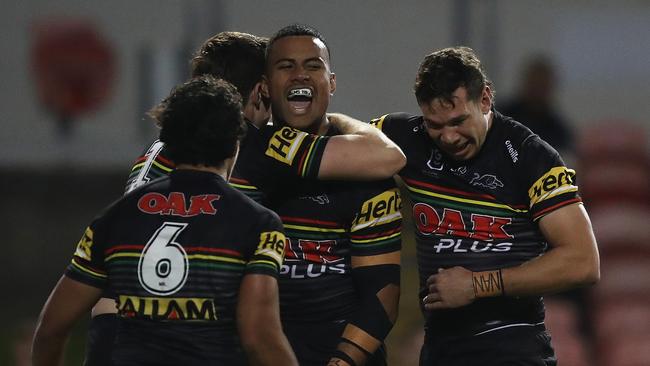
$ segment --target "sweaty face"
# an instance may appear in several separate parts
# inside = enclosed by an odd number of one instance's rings
[[[292,127],[316,132],[326,120],[325,114],[329,105],[331,94],[335,89],[335,76],[330,70],[328,53],[325,44],[318,39],[310,36],[288,36],[277,40],[273,45],[267,61],[267,80],[274,117],[274,120],[283,122]]]
[[[423,114],[426,129],[428,134],[442,151],[453,160],[460,161],[471,159],[478,154],[485,140],[491,121],[491,97],[487,86],[478,101],[467,100],[467,90],[463,87],[459,87],[452,95],[453,104],[440,99],[435,99],[428,103],[421,104],[420,108]]]

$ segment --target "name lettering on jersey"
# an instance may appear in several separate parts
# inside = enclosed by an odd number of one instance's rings
[[[364,202],[360,211],[357,215],[352,225],[352,230],[357,230],[367,226],[383,223],[383,221],[389,221],[401,215],[400,211],[402,204],[401,197],[397,188],[393,188],[382,193]]]
[[[254,255],[264,255],[272,258],[278,265],[282,264],[286,246],[287,239],[283,233],[278,231],[273,231],[269,232],[262,232],[260,235],[260,241]]]
[[[315,278],[327,274],[332,274],[341,275],[346,274],[346,270],[345,263],[341,263],[333,265],[318,264],[310,263],[307,266],[289,263],[285,263],[281,268],[279,274],[284,277],[289,277],[293,279]]]
[[[288,239],[289,245],[287,250],[285,259],[288,261],[295,260],[300,260],[315,263],[320,263],[324,264],[331,263],[342,260],[344,258],[333,254],[333,249],[336,244],[336,240],[302,240],[304,239],[294,240]]]
[[[190,217],[202,214],[214,215],[217,211],[212,202],[220,200],[220,195],[212,194],[197,195],[189,197],[189,208],[187,205],[187,200],[185,195],[180,192],[171,192],[168,196],[155,192],[151,192],[142,196],[138,202],[138,208],[143,212],[150,214],[170,215],[175,216]]]
[[[470,182],[473,186],[479,186],[493,190],[497,188],[504,187],[504,185],[495,175],[487,174],[481,175],[475,172],[473,178]]]
[[[467,225],[464,220],[460,211],[445,208],[441,214],[428,204],[424,203],[418,203],[413,206],[413,218],[419,232],[424,235],[451,235],[463,238],[467,238],[485,241],[499,240],[512,238],[514,236],[505,231],[505,226],[511,223],[513,219],[477,214],[472,214],[470,218],[471,226]]]
[[[308,134],[288,127],[284,127],[274,133],[269,142],[268,147],[265,153],[268,156],[288,165],[292,165],[295,156],[302,142],[307,135]]]
[[[437,253],[447,252],[462,253],[466,253],[470,252],[472,253],[495,252],[508,252],[512,247],[513,243],[509,242],[503,242],[495,243],[476,240],[442,238],[433,247]]]
[[[507,150],[513,162],[515,163],[518,161],[518,157],[519,153],[514,148],[510,140],[506,140],[505,143]]]
[[[575,186],[575,171],[563,166],[551,168],[548,172],[538,179],[531,187],[528,192],[531,207],[535,204],[563,193],[576,191],[578,186]]]
[[[78,243],[76,250],[74,255],[80,258],[90,261],[92,257],[93,233],[92,229],[89,227],[87,227],[83,235]]]
[[[118,299],[118,312],[120,316],[130,318],[148,318],[154,320],[208,320],[212,321],[217,320],[215,305],[212,299],[208,298],[165,298],[143,297],[120,295]]]

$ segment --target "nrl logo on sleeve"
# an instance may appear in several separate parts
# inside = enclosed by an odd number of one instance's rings
[[[548,172],[538,179],[531,187],[528,192],[531,206],[542,201],[564,193],[577,191],[577,186],[575,186],[575,171],[562,166],[551,168]]]
[[[274,133],[269,142],[265,155],[291,166],[293,161],[302,142],[307,135],[308,134],[288,127],[284,127]]]

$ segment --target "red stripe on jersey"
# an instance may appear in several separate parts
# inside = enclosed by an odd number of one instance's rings
[[[104,252],[107,255],[117,251],[126,250],[135,250],[139,251],[143,250],[145,246],[143,245],[117,245],[119,246],[114,246],[108,249]]]
[[[418,181],[411,179],[406,178],[403,180],[410,184],[426,188],[429,188],[435,191],[450,193],[458,195],[462,195],[468,197],[474,197],[487,199],[492,200],[496,200],[496,198],[490,195],[484,194],[479,194],[457,190],[435,185]]]
[[[185,252],[202,252],[217,253],[226,254],[239,257],[242,257],[242,254],[239,252],[234,250],[218,248],[200,247],[188,247],[184,249],[187,251]]]
[[[555,205],[546,208],[537,213],[533,218],[533,220],[537,220],[538,218],[546,213],[547,213],[563,206],[574,203],[581,202],[581,198],[578,197],[567,201],[561,202]]]
[[[350,238],[353,239],[357,240],[362,239],[370,239],[385,236],[389,236],[397,232],[401,232],[401,227],[398,227],[391,230],[379,233],[375,233],[366,235],[360,235],[362,236],[356,235],[350,235]]]

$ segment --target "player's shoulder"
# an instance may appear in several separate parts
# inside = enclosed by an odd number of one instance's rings
[[[523,124],[508,116],[504,115],[497,111],[494,111],[493,124],[500,138],[504,140],[507,145],[511,145],[514,147],[520,147],[524,145],[538,144],[542,141],[537,134],[536,134]]]
[[[393,113],[385,114],[377,118],[372,119],[370,123],[383,130],[390,127],[392,129],[398,129],[406,131],[412,131],[416,127],[422,125],[422,116],[412,114],[404,112],[395,112]]]
[[[273,211],[262,205],[235,188],[228,186],[227,189],[227,194],[232,202],[232,207],[235,207],[241,216],[239,216],[253,222],[255,218],[259,221],[269,221],[281,223],[279,216]]]

